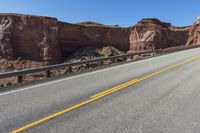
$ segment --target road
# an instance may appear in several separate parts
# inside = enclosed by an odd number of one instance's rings
[[[23,87],[0,93],[0,133],[5,133],[13,131],[13,133],[22,132],[27,133],[199,133],[200,131],[200,48],[193,49],[174,53],[130,63],[124,64],[73,76]]]

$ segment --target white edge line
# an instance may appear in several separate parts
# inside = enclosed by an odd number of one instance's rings
[[[30,89],[39,87],[55,83],[64,81],[69,80],[70,80],[81,77],[97,73],[110,70],[110,69],[114,69],[119,68],[125,66],[132,65],[133,63],[137,63],[135,62],[130,62],[132,63],[125,64],[118,66],[114,66],[110,68],[107,68],[100,70],[95,71],[82,74],[74,76],[61,79],[60,79],[53,81],[48,82],[47,80],[47,83],[37,84],[39,85],[34,85],[20,89],[18,89],[2,93],[0,93],[0,97],[1,96],[14,93],[19,92],[26,90],[29,90]]]

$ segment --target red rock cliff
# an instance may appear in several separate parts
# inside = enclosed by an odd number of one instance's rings
[[[144,19],[140,21],[137,24],[131,28],[130,41],[130,50],[132,51],[136,51],[151,50],[160,49],[177,46],[184,45],[186,44],[188,36],[188,30],[185,30],[181,28],[171,26],[171,24],[162,22],[160,20],[156,19]]]
[[[94,48],[106,46],[111,46],[125,52],[130,51],[139,51],[159,49],[182,45],[185,45],[187,41],[190,28],[179,28],[171,26],[169,23],[160,22],[159,20],[155,19],[145,19],[140,21],[134,26],[130,28],[123,28],[116,26],[107,26],[100,24],[92,22],[88,22],[75,24],[60,22],[55,18],[43,17],[26,15],[10,14],[0,14],[0,59],[19,60],[26,60],[40,62],[44,63],[44,62],[53,64],[62,62],[66,57],[80,49],[87,47],[92,47]],[[189,45],[192,41],[194,36],[195,40],[198,36],[198,31],[194,27],[190,32]],[[30,64],[25,61],[25,65]],[[6,65],[1,63],[4,67],[5,69]],[[15,70],[15,64],[10,66],[13,66]],[[34,67],[33,65],[28,67]]]
[[[92,47],[112,46],[119,49],[123,51],[128,51],[129,49],[129,38],[130,30],[127,28],[114,27],[102,26],[96,25],[98,26],[91,26],[79,25],[71,24],[60,22],[59,25],[59,34],[58,38],[62,53],[63,56],[66,56],[67,53],[72,53],[79,49],[90,46],[91,47]]]
[[[53,18],[43,17],[39,17],[26,15],[8,14],[0,14],[0,55],[3,59],[4,58],[16,59],[20,57],[24,59],[36,60],[41,61],[45,61],[55,63],[59,62],[61,58],[60,49],[58,43],[57,37],[58,33],[58,22],[57,20]]]
[[[189,33],[189,37],[188,40],[187,45],[191,45],[200,44],[200,17],[198,17],[197,21],[193,24],[191,29]]]

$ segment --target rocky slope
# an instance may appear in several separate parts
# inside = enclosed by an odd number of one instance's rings
[[[0,72],[26,68],[36,67],[49,64],[61,63],[74,55],[77,51],[86,49],[85,50],[86,55],[89,46],[93,50],[109,46],[123,52],[136,52],[148,50],[160,49],[177,46],[188,44],[194,44],[199,42],[199,26],[198,22],[193,25],[193,27],[177,27],[171,26],[171,24],[162,22],[157,19],[143,19],[133,26],[128,28],[123,28],[116,25],[114,26],[109,26],[89,21],[73,24],[58,21],[56,18],[43,17],[37,16],[14,14],[0,14]]]
[[[178,28],[171,26],[171,24],[162,22],[157,19],[144,19],[140,21],[137,24],[131,28],[130,41],[130,50],[133,51],[137,51],[137,52],[145,50],[151,50],[167,48],[176,46],[185,45],[187,42],[188,34],[189,32],[189,28],[184,30],[180,30],[185,28],[180,28],[177,31]]]
[[[193,24],[191,29],[189,33],[189,37],[188,40],[187,45],[193,45],[200,44],[200,17],[198,17],[196,22]]]

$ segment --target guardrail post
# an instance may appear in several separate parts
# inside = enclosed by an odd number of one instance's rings
[[[104,65],[104,61],[100,61],[100,65]]]
[[[46,70],[46,76],[49,77],[51,76],[51,73],[49,69],[47,72]]]
[[[69,69],[69,73],[72,73],[72,67],[70,65]]]
[[[89,69],[89,64],[86,64],[86,69]]]
[[[22,75],[18,76],[17,77],[17,83],[21,83],[23,80],[23,79]]]

